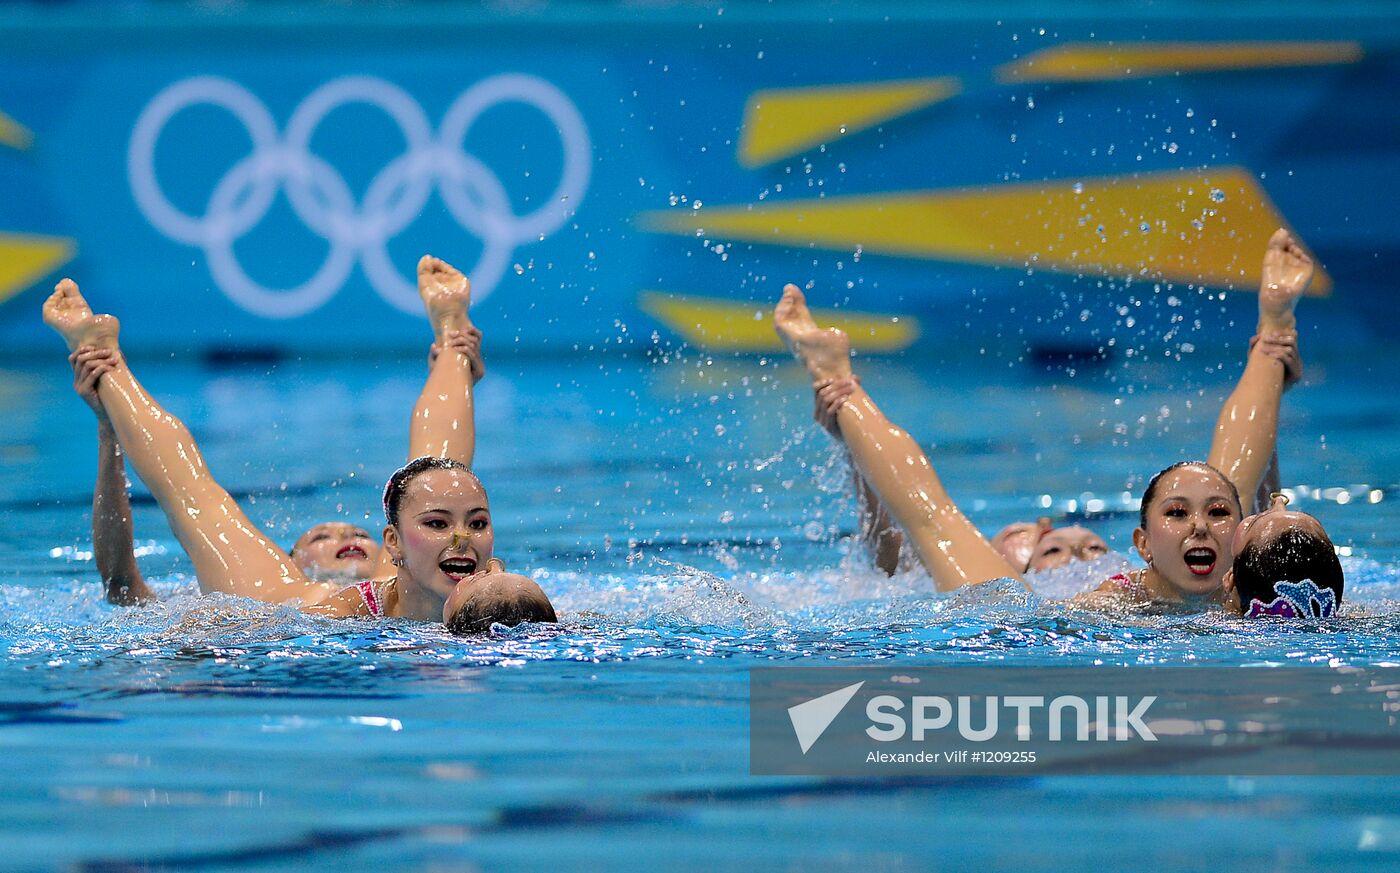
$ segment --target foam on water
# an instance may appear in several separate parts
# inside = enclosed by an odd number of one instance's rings
[[[818,572],[740,572],[727,576],[658,558],[632,575],[548,571],[538,574],[560,611],[561,626],[531,625],[472,638],[454,638],[439,625],[406,621],[345,621],[304,614],[294,609],[223,595],[201,595],[192,581],[182,575],[151,582],[161,601],[134,609],[106,604],[92,573],[57,586],[0,585],[0,637],[9,663],[82,664],[118,655],[154,660],[205,657],[228,660],[274,651],[286,659],[418,657],[429,650],[437,661],[487,664],[531,660],[629,660],[655,658],[738,658],[755,662],[804,658],[832,660],[950,655],[993,660],[1015,650],[1030,658],[1059,657],[1126,663],[1390,658],[1400,626],[1400,569],[1365,559],[1345,559],[1348,589],[1343,610],[1334,619],[1312,622],[1247,620],[1215,611],[1159,615],[1107,614],[1077,608],[1060,598],[1027,592],[1009,579],[939,595],[918,571],[887,577],[874,570],[857,575],[842,567]],[[1094,562],[1034,575],[1033,583],[1077,594],[1125,562],[1112,554]]]

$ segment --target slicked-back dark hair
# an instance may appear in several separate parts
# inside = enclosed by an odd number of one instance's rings
[[[1166,474],[1187,467],[1199,467],[1210,471],[1219,476],[1229,489],[1229,493],[1233,499],[1240,514],[1243,518],[1243,506],[1238,491],[1231,480],[1221,471],[1204,461],[1183,461],[1171,465],[1161,470],[1150,479],[1143,494],[1140,507],[1140,527],[1146,530],[1148,510],[1155,496],[1160,482]]]
[[[473,597],[448,618],[446,625],[451,633],[462,635],[486,633],[496,622],[511,627],[525,622],[546,623],[557,623],[557,616],[550,602],[546,599],[534,598],[523,592],[506,592],[493,596]]]
[[[1252,599],[1267,605],[1279,596],[1275,586],[1279,582],[1300,582],[1308,579],[1320,588],[1331,589],[1335,595],[1337,607],[1341,604],[1344,585],[1344,574],[1334,547],[1327,536],[1294,527],[1283,531],[1267,542],[1250,541],[1234,559],[1234,582],[1242,605],[1247,612]]]
[[[485,495],[485,489],[469,467],[458,461],[448,458],[421,456],[410,461],[392,474],[385,486],[383,501],[386,520],[392,526],[397,527],[399,523],[399,510],[407,487],[418,475],[429,470],[443,469],[457,471],[471,477]]]

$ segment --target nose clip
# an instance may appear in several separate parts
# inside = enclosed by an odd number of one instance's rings
[[[465,541],[466,538],[458,532],[454,531],[452,535],[451,544],[451,548],[456,549],[460,543]]]
[[[1285,506],[1290,503],[1290,499],[1288,495],[1280,491],[1270,493],[1270,503],[1273,504],[1280,500],[1282,500]]]

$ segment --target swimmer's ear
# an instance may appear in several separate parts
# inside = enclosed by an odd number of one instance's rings
[[[1150,550],[1148,548],[1148,540],[1146,532],[1143,528],[1136,528],[1133,533],[1133,543],[1140,556],[1149,564],[1152,562]]]
[[[1244,611],[1239,594],[1235,587],[1232,566],[1222,577],[1223,604],[1227,610],[1237,614],[1243,614]]]
[[[383,535],[383,545],[395,566],[402,566],[403,557],[401,544],[399,540],[399,535],[397,529],[392,525],[388,525],[384,528]]]

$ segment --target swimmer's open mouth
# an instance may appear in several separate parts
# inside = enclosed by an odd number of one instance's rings
[[[477,564],[474,559],[463,557],[455,557],[443,560],[439,565],[440,569],[450,578],[459,582],[464,578],[471,575],[475,572]]]
[[[1194,575],[1207,576],[1214,570],[1217,558],[1216,552],[1212,549],[1206,548],[1195,548],[1187,551],[1184,556],[1184,560],[1188,568]]]
[[[360,547],[352,544],[344,546],[336,552],[335,558],[340,559],[351,557],[361,559],[367,559],[369,555]]]

